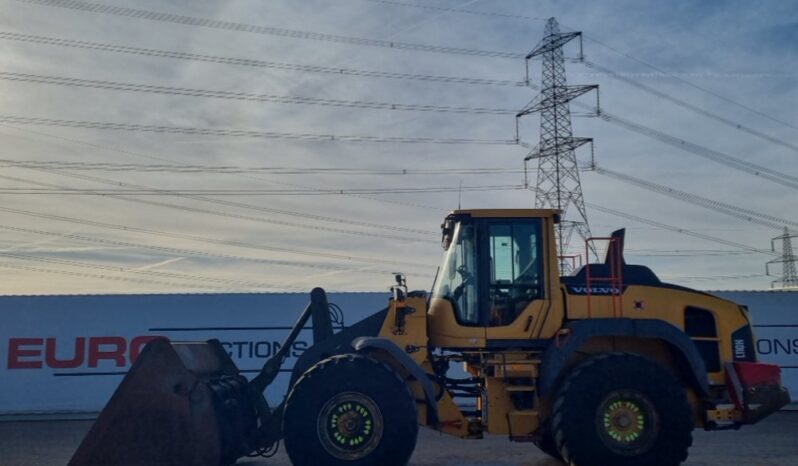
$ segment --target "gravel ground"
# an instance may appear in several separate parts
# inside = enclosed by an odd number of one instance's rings
[[[778,466],[798,465],[798,412],[784,412],[773,416],[754,426],[750,426],[739,431],[717,432],[695,431],[695,440],[687,466],[721,465],[726,466]],[[411,466],[559,466],[563,464],[547,457],[530,444],[509,443],[505,437],[489,437],[483,440],[466,441],[444,436],[426,429],[422,429],[416,451],[411,461]],[[38,466],[65,465],[90,425],[91,421],[31,421],[27,422],[0,422],[0,466]],[[241,460],[238,465],[258,465],[291,466],[284,452],[280,451],[273,459]]]

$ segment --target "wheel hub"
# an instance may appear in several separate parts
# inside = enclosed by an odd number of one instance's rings
[[[319,415],[318,424],[318,432],[321,443],[328,452],[339,459],[354,460],[365,457],[375,449],[382,437],[382,417],[379,409],[371,398],[363,394],[352,392],[346,392],[338,395],[330,399],[324,406]]]
[[[646,397],[636,392],[619,391],[611,394],[602,402],[597,413],[596,426],[602,442],[615,453],[627,456],[637,455],[649,450],[655,444],[659,431],[658,417],[654,406]]]
[[[645,416],[642,410],[635,402],[627,400],[613,402],[605,411],[603,422],[604,427],[609,435],[615,440],[619,442],[626,443],[632,442],[640,437],[645,429]]]

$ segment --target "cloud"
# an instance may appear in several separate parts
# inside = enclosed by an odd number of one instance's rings
[[[158,252],[152,249],[106,248],[51,236],[37,253],[65,259],[255,283],[317,285],[339,290],[383,290],[392,278],[369,270],[392,268],[395,260],[425,265],[406,268],[414,288],[427,288],[440,254],[437,238],[392,231],[390,227],[434,231],[461,196],[455,193],[351,196],[254,196],[228,199],[251,205],[341,219],[342,224],[173,196],[137,198],[173,206],[158,206],[100,196],[2,195],[2,207],[85,220],[79,228],[87,235],[144,245],[203,250],[219,255],[251,255],[256,258],[355,265],[352,272],[312,271],[302,267]],[[784,1],[776,7],[731,1],[716,2],[594,1],[494,2],[438,1],[439,6],[541,17],[557,16],[564,26],[586,32],[585,51],[591,60],[701,107],[787,141],[794,141],[796,131],[661,75],[598,44],[592,38],[745,105],[794,124],[796,54],[791,48],[796,6]],[[124,123],[349,135],[505,139],[515,136],[514,117],[377,110],[224,100],[56,86],[0,80],[1,114]],[[526,151],[519,147],[309,142],[107,131],[67,128],[2,126],[0,132],[8,159],[112,163],[350,168],[520,168]],[[301,72],[5,41],[0,52],[0,71],[273,95],[434,105],[521,108],[536,92],[522,87],[465,85]],[[422,74],[521,80],[525,74],[523,61],[360,46],[186,26],[1,0],[0,30],[153,49],[300,64]],[[135,3],[114,0],[115,5],[276,27],[358,37],[526,53],[541,39],[543,22],[418,9],[361,0],[196,2],[143,0]],[[608,168],[743,207],[797,220],[792,191],[594,119],[574,118],[574,135],[595,138],[597,162]],[[224,189],[404,187],[520,184],[521,174],[428,176],[294,175],[195,173],[46,171],[6,167],[1,174],[35,182],[85,189],[108,189],[108,181],[165,189]],[[577,64],[567,64],[572,83],[600,83],[602,106],[609,112],[756,163],[796,175],[793,152],[690,112]],[[588,173],[581,174],[587,201],[658,221],[763,248],[779,233]],[[647,251],[728,250],[724,247],[589,210],[594,233],[604,234],[619,226],[629,226],[628,243],[649,266],[679,282],[679,277],[749,275],[762,272],[768,255],[689,255],[673,252],[671,257],[642,256]],[[3,270],[16,279],[0,284],[0,293],[71,293],[199,290],[210,282],[185,280],[186,288],[148,283],[103,280],[21,270]],[[532,207],[533,193],[522,191],[461,194],[463,207]],[[0,224],[67,233],[78,227],[69,222],[4,212]],[[767,288],[767,276],[711,282],[711,287]],[[19,247],[40,239],[4,230],[1,247]],[[537,116],[521,120],[521,136],[534,143],[539,130]],[[0,179],[1,188],[32,188],[28,182]],[[367,258],[372,262],[329,258],[329,254]],[[407,235],[413,242],[384,238],[386,234]],[[532,79],[539,79],[540,63],[532,62]],[[351,229],[362,234],[335,233],[329,229]],[[365,227],[355,222],[378,224],[386,228]],[[144,229],[168,235],[142,234]],[[197,212],[214,210],[227,216]]]

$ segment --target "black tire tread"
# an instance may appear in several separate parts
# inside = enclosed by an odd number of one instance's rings
[[[562,456],[557,445],[548,420],[541,428],[537,438],[533,440],[534,445],[541,451],[549,456],[558,460],[562,460]]]
[[[416,443],[418,428],[416,403],[407,383],[387,364],[362,354],[345,354],[334,356],[319,362],[304,373],[296,382],[287,396],[283,420],[284,444],[294,466],[338,465],[365,466],[403,466],[408,462]],[[305,436],[298,429],[303,417],[310,416],[315,420],[318,413],[307,413],[308,400],[312,400],[320,385],[326,387],[338,381],[337,371],[359,376],[357,382],[365,386],[375,383],[379,379],[387,384],[379,390],[393,394],[385,405],[378,403],[381,410],[400,409],[402,418],[399,423],[392,426],[394,430],[393,438],[383,438],[382,442],[389,442],[395,446],[387,447],[391,452],[390,458],[375,462],[374,454],[356,461],[343,461],[329,456],[323,449],[317,451],[300,437]],[[353,382],[348,379],[345,383]]]
[[[585,450],[582,444],[583,439],[568,437],[565,432],[567,424],[582,416],[595,416],[594,412],[576,412],[573,406],[578,397],[572,393],[593,389],[605,382],[601,380],[608,371],[619,371],[621,366],[631,373],[636,372],[635,376],[648,381],[659,381],[660,385],[650,383],[646,386],[647,394],[658,405],[668,405],[661,411],[667,411],[670,422],[665,430],[661,430],[657,446],[643,458],[637,457],[614,458],[612,466],[629,466],[641,464],[648,466],[677,466],[687,459],[689,448],[692,444],[692,432],[694,425],[693,412],[681,384],[667,369],[651,359],[636,354],[615,352],[595,355],[577,365],[566,377],[559,391],[553,408],[552,429],[554,435],[555,447],[565,461],[572,466],[609,466],[602,463],[601,455]]]

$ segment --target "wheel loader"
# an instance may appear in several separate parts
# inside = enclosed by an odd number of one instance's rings
[[[311,292],[309,303],[281,348],[251,380],[242,375],[218,341],[176,343],[157,338],[146,346],[71,459],[70,466],[135,465],[215,466],[231,464],[245,456],[270,456],[281,441],[294,466],[402,466],[410,460],[420,426],[465,439],[481,439],[485,434],[504,435],[514,442],[533,442],[544,452],[575,466],[676,466],[687,458],[694,427],[719,431],[757,422],[790,402],[778,366],[757,362],[750,316],[745,307],[709,294],[662,282],[649,268],[624,262],[622,229],[605,239],[606,260],[587,264],[568,276],[561,276],[554,233],[561,216],[556,210],[454,210],[442,223],[443,260],[430,293],[408,290],[403,275],[397,275],[387,307],[335,333],[325,292],[318,287]],[[314,342],[289,369],[282,368],[292,343],[308,323],[312,328]],[[269,406],[263,393],[281,371],[291,372],[288,392],[279,406]],[[456,365],[463,367],[459,377],[451,376]]]

